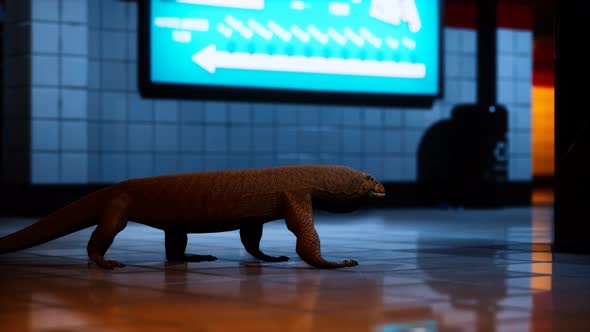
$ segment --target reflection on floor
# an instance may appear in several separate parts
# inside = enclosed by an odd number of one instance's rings
[[[244,252],[237,232],[189,236],[189,252],[217,255],[219,261],[182,264],[168,264],[164,262],[163,234],[159,231],[131,223],[116,239],[109,256],[127,263],[128,267],[112,271],[103,270],[87,263],[85,246],[91,230],[86,230],[26,251],[0,256],[0,319],[2,331],[370,331],[590,331],[590,257],[556,254],[550,253],[552,208],[547,207],[491,210],[386,210],[362,211],[347,215],[318,214],[316,222],[321,239],[324,256],[330,259],[356,259],[361,263],[358,267],[336,270],[320,270],[308,267],[294,254],[294,238],[280,220],[266,225],[261,247],[269,254],[290,256],[291,260],[285,263],[260,263]],[[4,235],[32,222],[28,220],[0,220],[0,234]]]

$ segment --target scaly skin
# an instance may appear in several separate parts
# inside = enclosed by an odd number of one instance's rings
[[[385,196],[384,187],[368,175],[348,167],[338,166],[315,166],[311,165],[179,174],[128,180],[118,183],[89,195],[60,209],[21,231],[0,238],[0,254],[29,248],[97,224],[87,247],[89,258],[101,267],[110,269],[125,266],[119,262],[105,259],[105,254],[117,234],[125,228],[128,220],[154,227],[165,231],[167,259],[173,261],[209,261],[217,258],[206,255],[190,255],[185,253],[188,233],[202,233],[240,230],[241,240],[246,250],[257,259],[274,262],[288,260],[284,256],[274,257],[264,254],[259,248],[264,223],[279,219],[285,219],[288,229],[297,237],[296,252],[306,263],[319,268],[334,268],[358,265],[354,260],[331,262],[322,258],[320,251],[320,241],[314,226],[312,206],[334,212],[349,212],[368,198]]]

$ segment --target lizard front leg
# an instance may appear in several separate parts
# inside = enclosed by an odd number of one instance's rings
[[[286,210],[285,219],[288,229],[297,237],[296,248],[297,254],[307,263],[312,266],[320,268],[335,268],[355,266],[359,264],[354,260],[346,260],[339,262],[333,262],[325,260],[321,255],[320,244],[320,240],[313,222],[313,213],[310,193],[286,193],[284,196]]]
[[[260,242],[263,232],[263,223],[253,223],[253,224],[241,227],[240,230],[240,237],[245,249],[250,254],[257,259],[268,262],[279,262],[286,261],[290,258],[284,256],[275,257],[264,254],[259,248]]]
[[[104,255],[113,242],[116,235],[126,227],[127,223],[126,215],[127,201],[125,197],[119,197],[110,202],[105,209],[101,220],[92,234],[87,247],[88,257],[99,266],[108,269],[113,269],[116,267],[123,267],[126,265],[114,260],[105,260]]]
[[[212,261],[217,260],[217,258],[213,256],[209,255],[204,255],[186,254],[185,252],[188,240],[187,234],[184,232],[169,229],[165,231],[165,241],[166,257],[168,261],[177,262],[189,262]]]

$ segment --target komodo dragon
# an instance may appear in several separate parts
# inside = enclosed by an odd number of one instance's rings
[[[271,262],[286,261],[287,257],[274,257],[264,254],[259,248],[264,223],[284,218],[288,228],[296,237],[296,252],[309,265],[320,268],[338,268],[358,265],[353,259],[336,262],[326,261],[320,254],[320,241],[313,222],[312,202],[315,207],[332,212],[351,212],[369,197],[385,197],[384,187],[367,174],[345,166],[320,166],[310,165],[178,174],[126,180],[90,194],[56,211],[35,223],[15,233],[0,238],[0,254],[12,252],[36,246],[86,228],[97,225],[90,238],[87,248],[89,258],[102,268],[111,269],[125,265],[117,261],[106,260],[104,256],[117,234],[125,228],[129,220],[165,231],[165,242],[166,256],[169,261],[211,261],[217,258],[207,255],[186,255],[187,233],[204,233],[230,231],[239,229],[241,240],[247,252],[259,260]]]

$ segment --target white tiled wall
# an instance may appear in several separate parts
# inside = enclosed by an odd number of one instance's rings
[[[31,182],[38,183],[108,183],[134,177],[177,172],[309,163],[344,164],[368,171],[383,181],[416,181],[416,152],[422,135],[432,124],[448,117],[454,104],[476,102],[476,34],[473,30],[449,28],[444,29],[445,77],[444,83],[445,97],[428,110],[394,107],[355,107],[285,104],[201,101],[149,100],[140,97],[136,87],[137,35],[136,26],[137,10],[136,3],[110,0],[9,0],[8,28],[22,32],[8,43],[13,46],[6,58],[12,69],[7,75],[5,90],[7,128],[14,128],[18,121],[31,121],[31,151],[12,141],[7,143],[14,154],[29,154],[31,159]],[[500,31],[500,46],[499,87],[501,100],[519,114],[511,113],[510,179],[530,179],[530,125],[526,127],[530,113],[530,95],[523,90],[530,85],[530,73],[520,66],[530,60],[530,39],[515,31]],[[31,36],[31,44],[23,43],[27,36]],[[19,77],[31,70],[31,77]],[[510,62],[513,70],[504,68]]]
[[[532,158],[531,113],[532,73],[533,64],[532,60],[533,38],[532,31],[504,29],[498,29],[497,35],[498,47],[497,82],[498,102],[505,105],[510,112],[508,137],[509,143],[509,179],[516,181],[527,181],[532,179]]]

